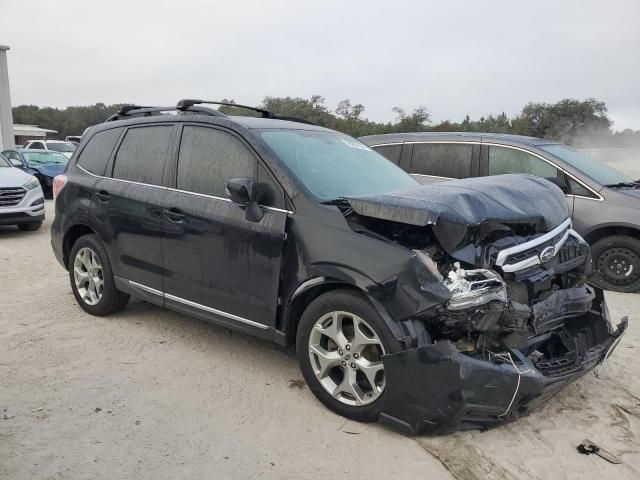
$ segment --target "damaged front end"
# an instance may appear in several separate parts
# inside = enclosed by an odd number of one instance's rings
[[[502,345],[498,348],[478,348],[470,338],[464,341],[440,340],[432,344],[383,357],[387,386],[381,422],[409,434],[442,434],[457,430],[482,429],[517,418],[548,399],[565,385],[592,370],[610,354],[627,327],[628,321],[625,317],[616,328],[612,327],[601,291],[585,287],[582,305],[586,305],[586,312],[564,321],[561,327],[529,337],[517,346]],[[557,316],[565,315],[556,309]]]
[[[611,353],[627,327],[628,320],[624,318],[613,328],[602,291],[586,283],[592,269],[589,246],[572,228],[566,213],[566,203],[560,191],[526,177],[507,176],[504,186],[487,193],[481,189],[484,179],[451,182],[401,195],[393,194],[391,207],[385,198],[360,198],[349,202],[354,212],[347,212],[347,219],[355,231],[392,241],[413,250],[415,258],[425,272],[411,276],[401,273],[395,281],[393,298],[417,298],[406,293],[420,291],[430,299],[439,298],[439,302],[426,307],[418,301],[409,321],[419,325],[427,332],[424,338],[404,351],[383,356],[386,381],[385,397],[380,421],[411,434],[422,433],[439,434],[461,429],[483,428],[514,419],[543,402],[565,385],[597,367]],[[522,197],[544,198],[543,202],[523,203]]]

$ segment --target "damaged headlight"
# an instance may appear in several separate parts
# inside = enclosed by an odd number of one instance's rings
[[[448,304],[449,310],[460,310],[482,305],[494,300],[500,301],[506,304],[507,298],[506,284],[498,274],[490,270],[483,269],[465,270],[461,268],[459,263],[454,263],[454,270],[450,271],[447,278],[444,283],[453,295]]]

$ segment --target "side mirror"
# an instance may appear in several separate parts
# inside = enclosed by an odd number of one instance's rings
[[[264,214],[257,202],[257,187],[254,179],[246,177],[228,179],[226,187],[227,194],[233,202],[242,206],[245,208],[245,218],[250,221],[254,222],[258,222],[262,219]]]
[[[13,166],[18,168],[22,168],[24,165],[20,160],[14,159],[10,159],[10,162]]]

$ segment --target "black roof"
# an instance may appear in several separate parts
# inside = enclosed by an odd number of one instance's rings
[[[534,146],[559,143],[550,139],[544,139],[520,135],[476,132],[414,132],[410,133],[397,133],[365,136],[358,138],[364,143],[368,145],[375,145],[387,143],[393,143],[412,142],[442,140],[475,141],[482,141],[486,142],[497,141],[503,143],[509,143],[524,144]]]

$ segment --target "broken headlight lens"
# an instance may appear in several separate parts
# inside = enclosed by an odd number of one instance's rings
[[[444,283],[453,295],[448,304],[449,310],[460,310],[478,306],[496,300],[505,303],[507,302],[507,296],[506,285],[502,278],[494,271],[484,269],[466,270],[460,268],[460,264],[456,263],[453,270],[449,272],[448,277]]]

